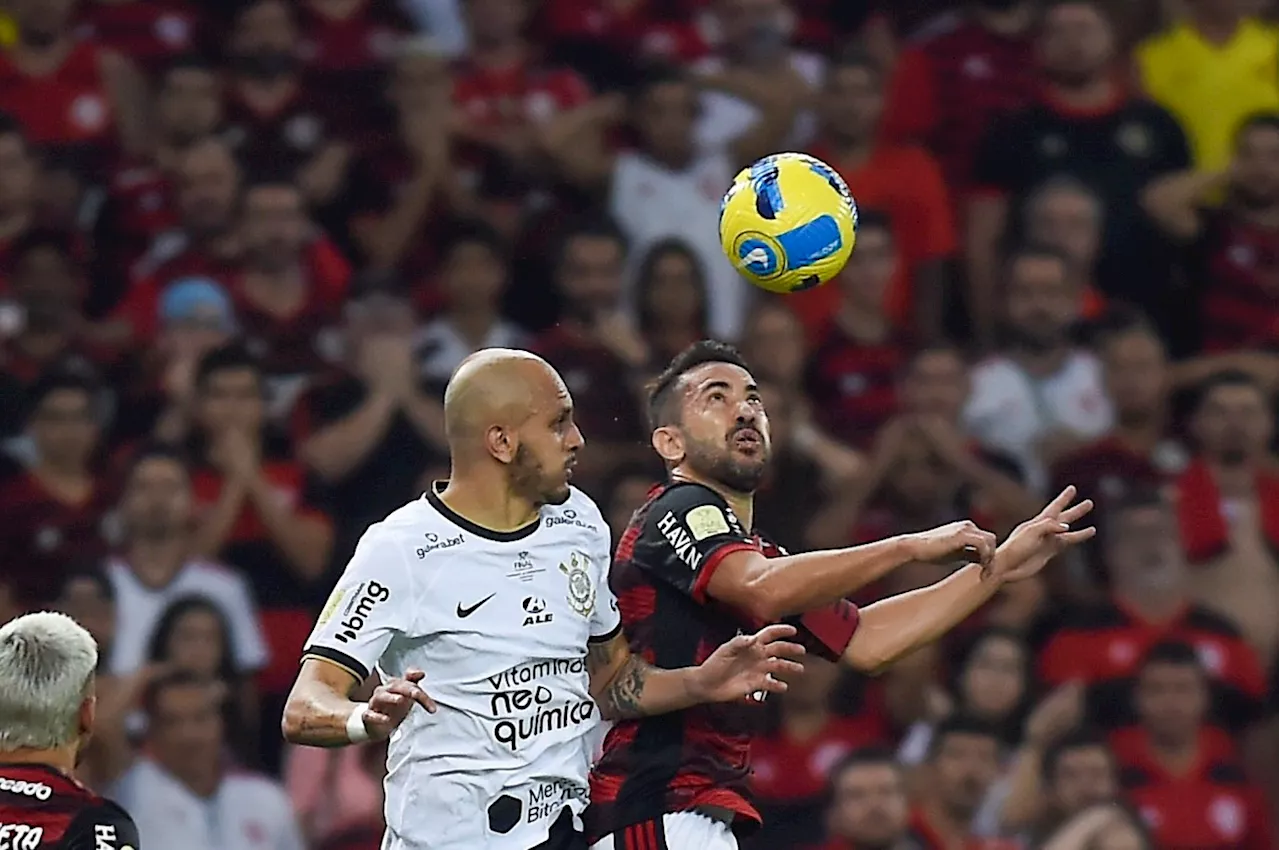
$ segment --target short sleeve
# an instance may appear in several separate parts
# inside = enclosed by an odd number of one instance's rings
[[[84,810],[73,820],[63,837],[61,846],[68,850],[100,850],[104,847],[142,850],[138,830],[129,814],[116,803],[105,801],[100,805]]]
[[[412,622],[411,590],[406,560],[397,541],[388,539],[377,525],[362,536],[353,555],[320,614],[303,652],[304,657],[321,658],[344,668],[362,681],[367,678],[393,639],[407,630]]]
[[[600,543],[593,555],[593,562],[598,568],[596,579],[597,591],[591,616],[590,631],[590,642],[605,642],[619,634],[621,627],[621,619],[617,600],[609,583],[609,578],[611,562],[609,533],[602,517],[600,523]]]
[[[759,542],[745,531],[737,517],[722,497],[702,484],[676,484],[657,498],[650,507],[645,524],[634,545],[633,559],[636,565],[700,603],[706,602],[706,589],[714,572],[726,556],[737,551],[762,551]]]

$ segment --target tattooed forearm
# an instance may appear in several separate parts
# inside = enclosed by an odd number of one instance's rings
[[[641,705],[648,676],[656,670],[637,656],[631,656],[620,667],[599,699],[603,719],[614,721],[639,717],[646,714]]]

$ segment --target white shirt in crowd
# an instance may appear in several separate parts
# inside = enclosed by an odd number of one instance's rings
[[[762,118],[758,107],[734,94],[709,88],[701,93],[701,112],[695,127],[695,141],[704,149],[722,149],[756,124]],[[793,49],[789,55],[789,64],[797,75],[815,89],[821,86],[825,72],[825,61],[818,55]],[[816,116],[809,110],[798,114],[782,148],[788,150],[803,150],[815,137],[818,125]],[[724,59],[715,55],[697,61],[693,66],[695,74],[717,73],[725,69]]]
[[[1073,351],[1057,373],[1044,378],[1032,377],[1009,357],[993,356],[976,365],[972,372],[972,389],[962,417],[968,432],[987,447],[1005,452],[1017,459],[1024,469],[1029,484],[1036,490],[1043,490],[1047,483],[1047,473],[1040,452],[1040,442],[1053,431],[1065,431],[1084,439],[1099,437],[1112,426],[1112,409],[1104,387],[1101,364],[1093,354],[1085,351]]]
[[[149,759],[139,759],[119,781],[112,795],[132,816],[138,828],[142,848],[180,848],[184,850],[306,850],[289,801],[280,785],[263,776],[241,772],[227,772],[213,796],[202,799],[171,774]]]
[[[109,660],[109,670],[116,675],[129,674],[145,665],[150,644],[155,629],[169,605],[183,597],[200,596],[210,601],[225,617],[229,631],[229,640],[236,667],[240,672],[252,672],[264,668],[268,660],[268,650],[248,584],[244,578],[227,567],[205,560],[191,560],[185,563],[171,581],[163,587],[151,587],[142,582],[122,558],[110,558],[106,566],[106,573],[114,589],[117,611],[117,626]]]
[[[524,348],[529,338],[520,328],[504,320],[498,320],[490,328],[479,347],[474,347],[462,335],[448,317],[441,317],[433,320],[424,326],[415,337],[414,348],[419,358],[421,378],[445,384],[461,362],[476,350],[499,347],[504,348]]]
[[[724,256],[719,237],[719,217],[721,200],[736,171],[722,146],[698,155],[685,170],[673,171],[636,150],[623,152],[616,157],[611,184],[610,212],[625,234],[629,244],[630,278],[633,282],[633,304],[635,274],[644,256],[655,243],[668,238],[680,238],[700,260],[707,283],[709,331],[719,339],[737,339],[749,308],[752,291]]]
[[[600,720],[589,690],[586,657],[588,640],[616,635],[621,620],[606,578],[610,562],[610,532],[596,505],[575,488],[566,504],[543,507],[536,523],[512,533],[492,533],[455,514],[432,492],[397,510],[364,534],[309,638],[304,654],[340,665],[362,680],[372,669],[385,679],[418,667],[426,672],[425,686],[440,708],[435,714],[413,709],[389,741],[383,850],[525,850],[546,840],[551,825],[566,806],[578,817],[588,803],[589,736]]]

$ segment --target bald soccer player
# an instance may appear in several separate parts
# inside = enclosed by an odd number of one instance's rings
[[[543,360],[525,352],[491,349],[468,357],[445,389],[445,417],[451,455],[451,477],[367,530],[314,627],[282,721],[285,738],[297,744],[331,747],[389,738],[383,850],[583,850],[580,817],[588,802],[589,732],[599,721],[676,711],[705,701],[737,701],[755,693],[785,690],[773,674],[798,672],[801,646],[783,640],[796,632],[791,626],[775,626],[729,640],[698,667],[658,670],[632,656],[621,633],[617,603],[607,584],[610,561],[610,531],[593,501],[569,484],[576,453],[585,442],[573,420],[572,399],[559,375]],[[352,692],[375,672],[380,682],[368,703],[352,701]]]

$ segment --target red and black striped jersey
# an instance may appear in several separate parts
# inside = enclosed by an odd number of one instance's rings
[[[140,844],[137,829],[131,818],[120,806],[97,795],[72,778],[49,766],[30,764],[0,765],[0,847],[11,847],[17,850],[138,850]]]
[[[657,487],[633,517],[617,546],[610,578],[632,652],[659,668],[679,668],[703,663],[719,646],[741,632],[760,628],[764,624],[707,596],[712,575],[728,554],[749,549],[773,558],[786,553],[746,529],[720,494],[700,484],[676,482]],[[705,810],[733,818],[735,829],[751,830],[761,822],[748,790],[750,744],[764,719],[760,702],[746,699],[740,703],[699,705],[681,712],[618,722],[609,732],[591,778],[591,804],[586,817],[588,835],[598,838],[675,812]],[[850,602],[841,603],[797,617],[798,639],[811,652],[836,661],[858,628],[858,609]]]

